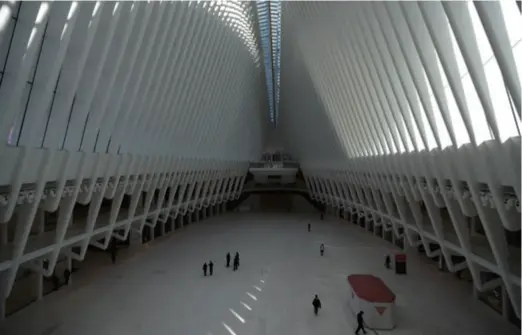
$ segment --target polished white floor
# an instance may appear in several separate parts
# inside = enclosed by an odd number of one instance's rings
[[[399,315],[397,328],[391,332],[379,331],[379,334],[410,335],[463,335],[519,334],[519,330],[509,324],[483,304],[472,297],[470,284],[458,281],[448,274],[442,274],[434,266],[410,256],[408,276],[397,276],[383,268],[383,255],[393,250],[392,245],[351,225],[334,221],[320,221],[315,217],[268,214],[231,214],[194,225],[171,237],[154,243],[148,250],[114,266],[81,287],[62,290],[10,317],[0,328],[0,334],[71,335],[156,334],[174,335],[333,335],[354,333],[355,323],[347,304],[347,275],[353,273],[371,273],[383,278],[396,294]],[[238,272],[223,268],[226,251],[241,253],[241,266]],[[214,277],[203,277],[201,269],[203,261],[213,260],[216,266]],[[318,294],[322,301],[323,307],[318,317],[314,317],[311,302],[314,294]],[[326,257],[319,257],[319,243],[326,244]],[[312,232],[308,234],[306,226],[312,220]]]

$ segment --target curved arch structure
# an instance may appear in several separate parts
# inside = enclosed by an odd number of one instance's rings
[[[520,313],[520,236],[516,255],[506,237],[520,230],[520,187],[522,40],[520,9],[514,0],[481,2],[284,2],[270,5],[239,1],[111,2],[3,2],[0,6],[0,287],[0,298],[9,296],[20,269],[27,268],[50,276],[62,254],[82,261],[90,244],[106,250],[112,237],[125,240],[131,231],[141,232],[167,220],[240,198],[250,162],[257,161],[268,146],[282,149],[300,163],[311,199],[391,230],[409,246],[424,246],[429,256],[441,256],[452,273],[468,267],[478,291],[502,286],[518,317]],[[45,214],[57,212],[53,230],[45,231]],[[78,218],[74,209],[79,205],[89,206],[84,218]],[[498,276],[487,283],[482,279],[481,272],[492,272]],[[111,204],[107,213],[99,209],[109,199]],[[260,17],[272,11],[276,18]]]
[[[504,231],[520,232],[520,81],[522,70],[521,32],[512,30],[514,22],[522,22],[515,1],[501,2],[304,2],[283,4],[281,72],[281,116],[279,122],[285,148],[299,161],[313,198],[346,211],[357,213],[368,221],[391,228],[396,236],[405,238],[410,246],[422,245],[430,256],[441,255],[451,272],[469,267],[477,289],[482,290],[503,284],[516,310],[520,314],[520,249],[510,250]],[[484,232],[483,247],[470,234],[470,228],[480,221]],[[499,279],[483,284],[480,271],[490,271],[499,275]],[[441,248],[431,253],[430,244],[437,244]],[[453,261],[456,255],[461,256],[460,264]]]
[[[43,255],[49,259],[49,266],[41,271],[46,275],[51,275],[59,255],[75,244],[82,250],[74,258],[83,259],[88,245],[97,237],[127,238],[132,222],[140,221],[139,232],[147,225],[155,226],[163,216],[216,204],[239,196],[250,161],[259,157],[268,125],[266,84],[260,51],[255,6],[246,2],[10,2],[2,5],[0,23],[0,62],[3,66],[0,79],[0,137],[5,141],[0,149],[1,162],[0,185],[4,185],[0,201],[0,220],[6,231],[6,221],[26,222],[2,247],[0,270],[4,275],[2,294],[9,295],[19,266]],[[41,219],[42,211],[59,211],[56,232],[38,237],[32,236],[31,232]],[[75,203],[91,205],[85,222],[72,222]],[[113,209],[106,218],[100,217],[100,208],[104,198],[113,199]],[[133,197],[128,212],[122,213],[120,206],[125,195]],[[154,190],[162,197],[173,195],[151,207]],[[138,199],[143,192],[149,194],[142,209],[138,209]],[[45,250],[34,250],[33,245],[44,240]],[[116,228],[124,228],[124,237],[114,233]],[[176,202],[173,194],[181,194]]]

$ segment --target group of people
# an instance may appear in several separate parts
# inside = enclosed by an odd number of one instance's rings
[[[204,263],[202,268],[203,270],[204,276],[207,276],[207,269],[210,277],[211,276],[213,275],[213,271],[214,265],[212,261],[207,262]],[[239,267],[240,263],[240,259],[239,254],[237,251],[236,253],[233,260],[233,271],[237,271]],[[226,255],[226,268],[230,268],[231,256],[229,251]]]

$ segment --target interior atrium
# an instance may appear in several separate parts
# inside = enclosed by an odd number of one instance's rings
[[[285,258],[283,250],[326,243],[331,267],[347,261],[339,250],[347,246],[367,243],[369,250],[351,253],[354,259],[369,251],[374,242],[391,253],[404,252],[415,269],[410,284],[389,277],[391,288],[431,291],[420,283],[447,281],[470,302],[455,313],[472,313],[457,322],[477,323],[477,327],[444,334],[518,333],[520,329],[521,297],[521,135],[522,21],[520,0],[494,1],[100,1],[0,1],[0,237],[0,334],[92,334],[96,326],[51,328],[43,316],[28,330],[26,321],[54,308],[53,300],[67,302],[79,281],[86,285],[110,272],[101,265],[106,253],[131,255],[128,250],[143,250],[151,262],[172,260],[187,249],[198,273],[203,261],[192,243],[214,251],[213,243],[202,238],[222,227],[238,228],[236,237],[215,244],[241,245],[247,269],[259,260],[263,284],[268,274],[297,297],[305,294],[310,311],[315,285],[301,293],[283,278],[313,278],[325,297],[353,271],[381,272],[385,252],[366,256],[379,267],[329,271],[325,265],[316,271],[331,272],[330,285],[312,273],[290,274],[291,266],[267,265],[259,236],[273,236],[276,259]],[[295,300],[274,289],[266,308],[274,310],[241,323],[243,332],[216,317],[220,330],[211,330],[214,314],[201,307],[203,323],[172,325],[152,334],[200,334],[231,334],[339,334],[341,328],[355,326],[354,320],[335,326],[344,317],[321,311],[329,321],[328,329],[311,316],[278,316],[278,306]],[[399,322],[393,334],[442,334],[437,327]],[[442,315],[453,301],[442,297],[429,314]],[[321,237],[296,239],[309,222]],[[102,334],[143,334],[147,331],[103,328]],[[155,322],[193,320],[178,313]],[[295,268],[310,260],[296,251]],[[416,319],[419,308],[401,306],[403,319],[409,307]],[[417,270],[426,266],[440,270],[432,275]],[[174,282],[192,280],[184,274],[170,279]],[[86,309],[70,315],[71,320],[90,312]],[[404,302],[416,300],[404,289]],[[139,284],[126,283],[128,290],[139,290]],[[425,304],[439,300],[434,292]],[[216,295],[208,303],[216,304],[221,298]],[[143,295],[148,305],[157,304]],[[158,306],[171,309],[163,300]]]

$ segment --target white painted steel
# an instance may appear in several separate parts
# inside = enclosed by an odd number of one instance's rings
[[[90,244],[106,250],[111,238],[126,239],[131,230],[141,233],[146,225],[152,229],[159,222],[239,198],[250,161],[257,159],[264,143],[269,120],[266,110],[268,102],[264,88],[264,70],[261,64],[255,9],[250,2],[135,2],[10,2],[0,5],[3,20],[0,29],[0,60],[5,66],[0,75],[0,137],[6,140],[0,147],[0,185],[9,185],[0,202],[1,225],[15,226],[14,240],[0,248],[0,272],[7,274],[1,296],[8,296],[20,267],[30,268],[46,276],[52,275],[60,253],[82,261]],[[59,212],[56,231],[42,233],[37,239],[29,235],[38,208]],[[73,209],[77,203],[89,206],[86,217],[73,221]],[[112,199],[109,213],[101,213],[100,209],[104,199]],[[125,194],[130,196],[130,208],[121,208]],[[49,260],[49,267],[43,268],[40,259]]]
[[[485,3],[473,2],[284,2],[283,7],[281,61],[281,100],[279,125],[284,135],[284,146],[300,163],[311,198],[373,223],[393,230],[395,238],[403,238],[411,246],[423,245],[429,256],[442,255],[449,270],[453,272],[469,267],[477,289],[483,291],[503,284],[516,312],[520,316],[520,258],[509,250],[504,230],[520,232],[520,60],[521,33],[512,29],[522,23],[515,1]],[[485,232],[486,251],[480,250],[470,236],[470,220],[480,222]],[[479,272],[486,270],[498,274],[500,279],[483,283]],[[464,256],[465,262],[455,263],[451,256]],[[438,244],[441,248],[431,252],[430,243]]]
[[[250,162],[260,158],[269,134],[269,108],[256,9],[252,2],[235,1],[65,2],[8,2],[0,3],[0,139],[0,220],[2,244],[0,250],[0,297],[8,296],[21,266],[51,276],[61,254],[83,261],[90,245],[106,250],[112,237],[125,241],[129,234],[177,219],[183,226],[183,216],[203,209],[203,217],[224,211],[226,202],[240,199]],[[482,2],[283,2],[282,7],[281,83],[278,112],[278,144],[299,161],[310,198],[327,206],[328,211],[373,223],[409,246],[423,246],[429,256],[442,256],[450,272],[469,268],[477,290],[487,290],[500,285],[520,316],[520,260],[510,250],[504,234],[520,231],[520,199],[522,35],[520,11],[513,0]],[[58,213],[57,230],[30,236],[38,210]],[[74,218],[76,204],[88,205],[86,218]],[[473,233],[479,223],[485,233],[483,244],[478,244]],[[499,278],[483,283],[482,271],[497,273]],[[104,199],[113,200],[107,214],[100,211]],[[7,241],[7,225],[14,228],[14,237]],[[129,199],[129,208],[121,208],[126,195]],[[455,262],[453,256],[461,256],[465,261]],[[433,252],[429,244],[441,246]],[[50,264],[43,269],[43,258]]]

